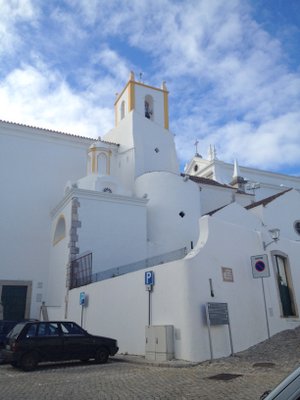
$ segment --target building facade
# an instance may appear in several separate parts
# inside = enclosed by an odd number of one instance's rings
[[[0,292],[4,319],[23,318],[70,319],[79,322],[90,332],[116,337],[122,353],[139,354],[158,359],[172,358],[199,361],[222,356],[245,349],[282,330],[299,326],[300,276],[299,264],[300,238],[300,178],[233,165],[219,161],[212,147],[206,160],[197,153],[181,174],[173,137],[169,129],[168,92],[165,83],[159,89],[136,81],[132,72],[129,81],[115,101],[115,127],[102,138],[91,139],[5,122],[0,122],[0,153],[2,192]],[[149,344],[159,330],[167,333],[164,348],[151,349]],[[214,320],[214,309],[222,315],[222,320]]]

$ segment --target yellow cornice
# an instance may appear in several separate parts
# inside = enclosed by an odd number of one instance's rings
[[[128,112],[132,111],[135,107],[135,90],[134,81],[129,81],[128,101]]]
[[[168,91],[164,89],[158,88],[148,85],[147,85],[143,83],[131,80],[129,80],[126,85],[123,89],[121,93],[118,96],[114,104],[115,105],[116,105],[123,94],[129,85],[130,84],[137,85],[154,90],[164,93],[169,93]]]
[[[129,80],[131,81],[128,81],[126,85],[123,89],[121,93],[118,95],[114,104],[116,107],[116,105],[123,94],[127,88],[130,83],[134,81]]]
[[[93,148],[92,153],[92,173],[96,173],[97,171],[97,164],[96,149],[94,150]]]
[[[169,128],[169,118],[168,101],[168,92],[166,91],[164,91],[164,128],[168,130]]]

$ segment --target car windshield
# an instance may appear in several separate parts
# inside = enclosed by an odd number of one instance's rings
[[[20,333],[23,329],[26,324],[27,323],[18,323],[11,331],[8,335],[9,337],[14,339],[17,338]]]

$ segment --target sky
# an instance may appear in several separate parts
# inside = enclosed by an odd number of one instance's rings
[[[120,92],[129,79],[129,74],[132,69],[138,78],[141,72],[143,83],[159,87],[164,80],[169,90],[170,129],[174,135],[181,166],[191,160],[195,153],[194,142],[198,141],[198,152],[206,159],[209,145],[215,145],[218,159],[228,162],[238,161],[240,165],[300,176],[300,0],[71,0],[0,0],[0,119],[90,137],[101,137],[113,127],[115,93]]]

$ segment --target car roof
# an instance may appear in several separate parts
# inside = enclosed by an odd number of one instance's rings
[[[289,375],[277,386],[271,392],[265,399],[266,400],[270,399],[274,399],[278,396],[291,384],[299,378],[300,374],[300,367],[299,367],[296,369]]]

